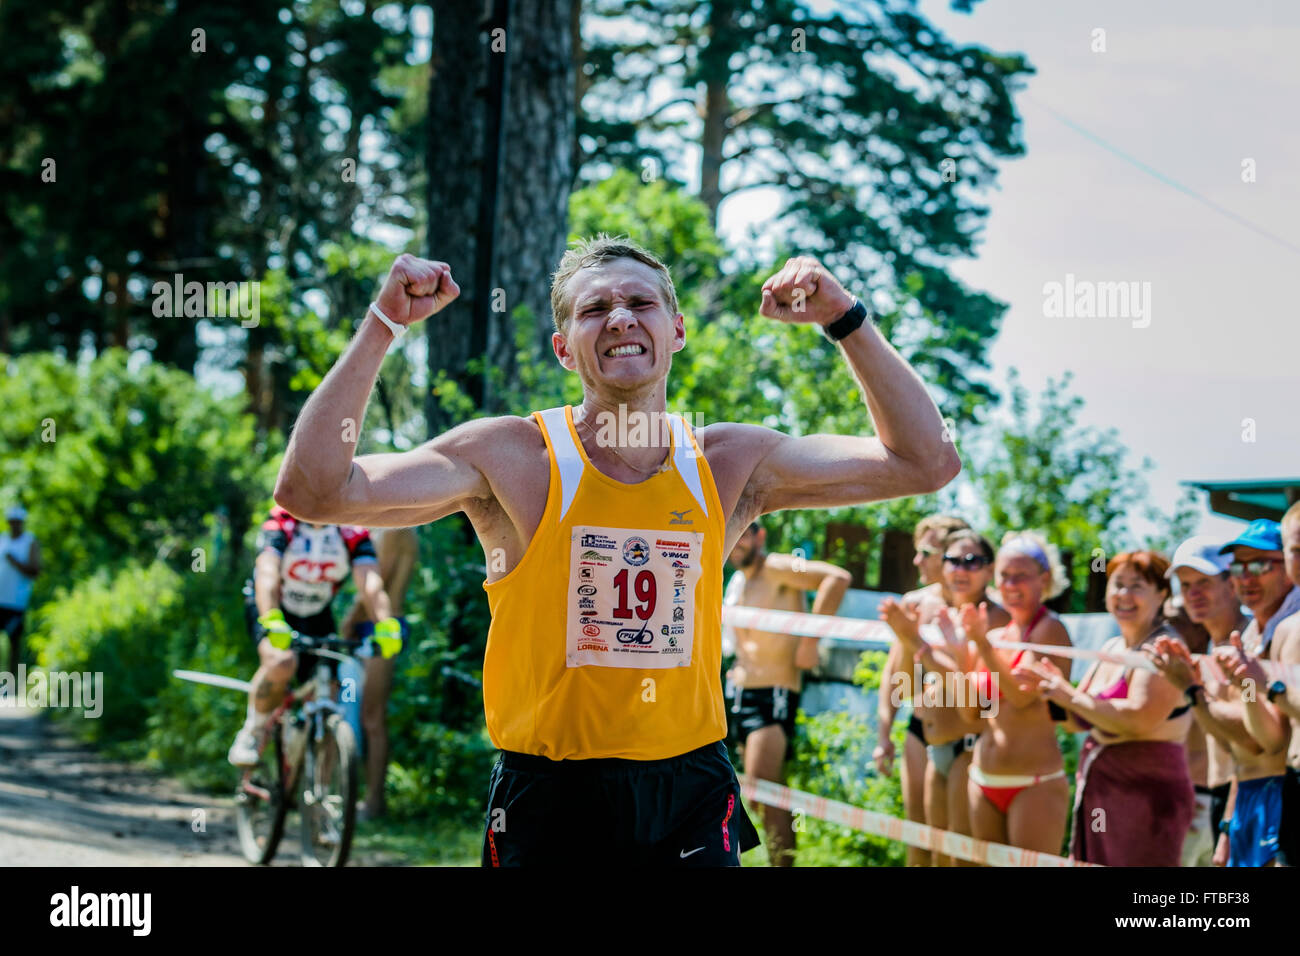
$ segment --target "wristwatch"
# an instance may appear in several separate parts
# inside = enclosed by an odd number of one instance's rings
[[[868,311],[865,305],[855,297],[853,305],[837,320],[823,327],[824,334],[832,341],[840,341],[863,324],[868,316]]]
[[[1275,680],[1269,686],[1267,690],[1267,699],[1271,704],[1275,696],[1282,694],[1286,694],[1287,690],[1286,684],[1280,680]]]

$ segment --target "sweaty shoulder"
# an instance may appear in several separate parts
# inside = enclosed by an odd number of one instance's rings
[[[756,489],[747,487],[756,467],[770,451],[786,437],[782,433],[762,426],[729,422],[716,422],[695,430],[695,436],[712,474],[725,512],[747,522],[763,513],[755,495]]]

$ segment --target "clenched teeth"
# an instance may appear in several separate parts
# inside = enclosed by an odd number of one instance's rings
[[[643,354],[645,350],[642,346],[634,344],[611,348],[604,353],[609,357],[614,357],[626,355],[636,355]]]

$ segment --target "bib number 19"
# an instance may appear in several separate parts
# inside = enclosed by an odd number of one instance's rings
[[[649,619],[653,616],[656,604],[657,592],[656,579],[654,573],[648,570],[642,570],[637,573],[632,585],[636,598],[640,603],[635,607],[629,607],[628,594],[629,578],[629,570],[625,568],[619,571],[614,578],[614,585],[618,593],[618,602],[612,613],[616,619],[631,619],[635,610],[636,617],[643,621]]]

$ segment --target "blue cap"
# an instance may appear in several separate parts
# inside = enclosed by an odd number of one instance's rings
[[[1227,553],[1236,547],[1248,547],[1266,551],[1281,551],[1283,548],[1281,532],[1281,526],[1278,522],[1267,519],[1257,519],[1249,524],[1242,534],[1232,541],[1226,544],[1220,549],[1220,553]]]

